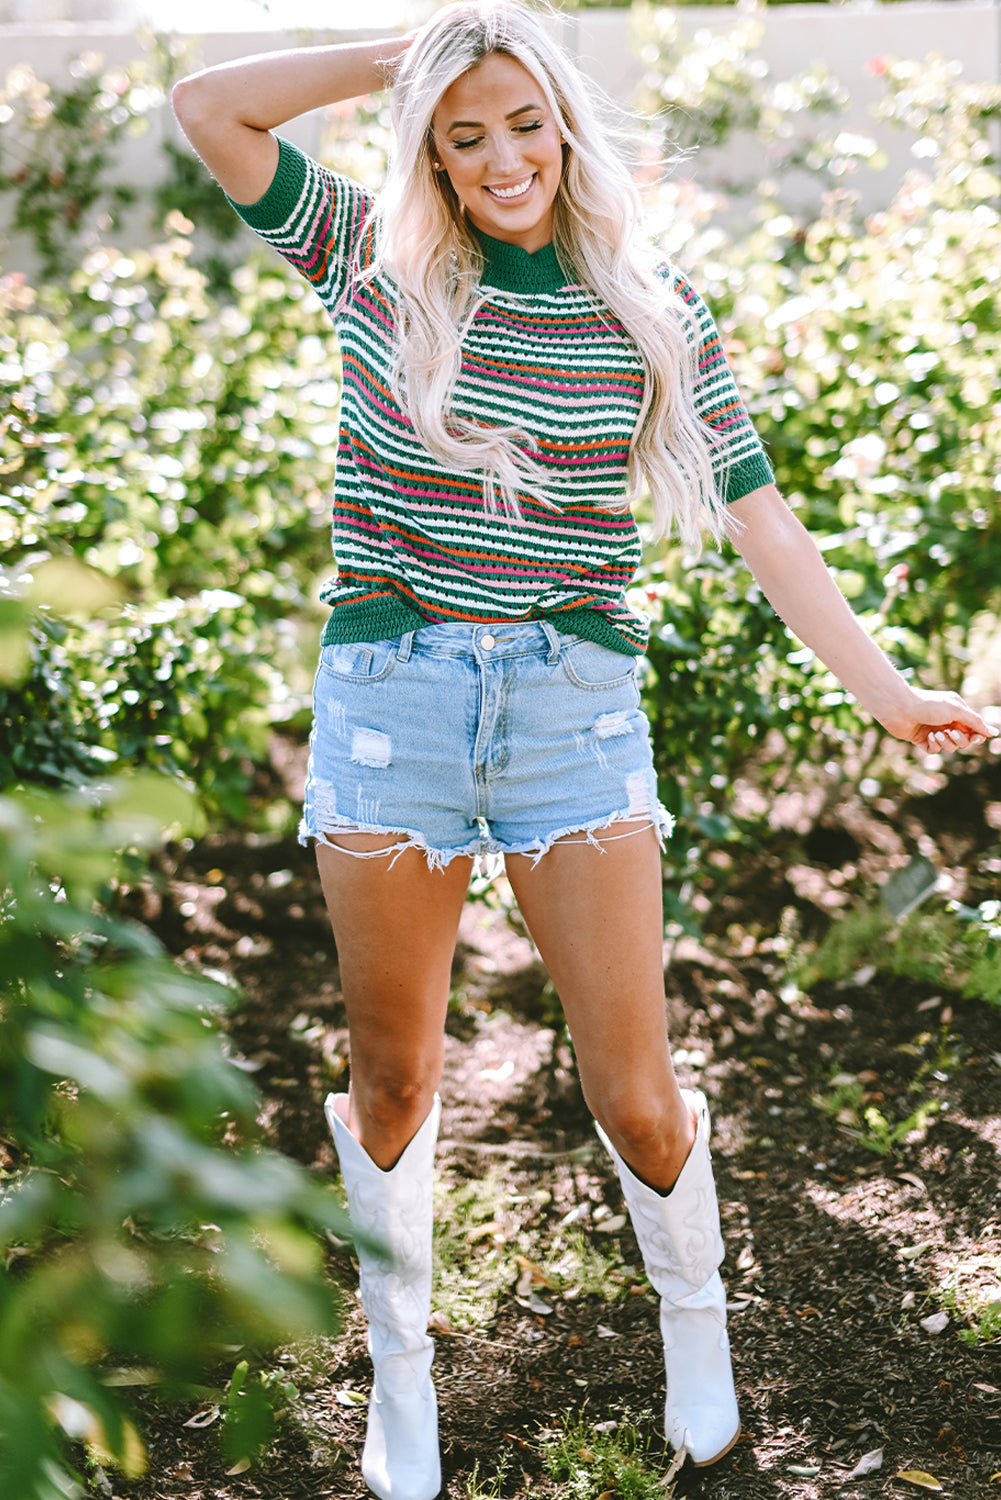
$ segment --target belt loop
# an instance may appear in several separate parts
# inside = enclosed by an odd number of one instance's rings
[[[412,650],[415,632],[411,631],[404,634],[400,639],[400,643],[397,655],[400,662],[407,662],[410,658]]]
[[[548,642],[550,648],[547,660],[548,665],[554,665],[558,663],[560,654],[560,642],[558,633],[546,619],[539,622]]]

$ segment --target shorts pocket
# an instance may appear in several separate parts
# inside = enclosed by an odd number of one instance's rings
[[[379,641],[340,643],[322,647],[320,655],[320,670],[339,680],[357,682],[382,680],[389,676],[397,661],[401,637]]]
[[[575,686],[588,690],[605,690],[617,688],[636,681],[636,659],[584,638],[577,637],[561,643],[559,660],[567,677]]]

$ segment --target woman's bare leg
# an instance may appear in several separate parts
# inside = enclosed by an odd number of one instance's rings
[[[506,863],[509,878],[523,916],[559,994],[574,1044],[583,1090],[590,1109],[633,1172],[662,1191],[673,1185],[695,1139],[695,1125],[674,1077],[667,1031],[663,968],[663,923],[660,853],[654,829],[620,822],[597,834],[602,850],[581,839],[560,840],[535,864],[530,856],[508,856]]]
[[[373,1161],[384,1170],[392,1166],[427,1117],[442,1072],[444,1027],[458,924],[471,870],[471,860],[458,856],[443,870],[429,870],[424,854],[412,847],[395,856],[358,859],[349,852],[393,847],[399,839],[365,834],[331,835],[339,848],[318,844],[316,851],[322,886],[334,933],[349,1029],[351,1081],[348,1126]]]
[[[709,1150],[709,1115],[701,1096],[682,1097],[674,1077],[667,1038],[663,979],[660,858],[653,829],[641,827],[629,838],[609,837],[626,830],[622,823],[600,835],[603,853],[586,842],[560,841],[533,868],[526,858],[508,860],[509,875],[524,916],[559,991],[575,1045],[585,1095],[609,1142],[650,1283],[659,1295],[665,1366],[664,1434],[675,1449],[687,1449],[698,1466],[713,1463],[732,1447],[741,1431],[726,1328],[726,1297],[718,1269],[723,1259],[723,1243]]]

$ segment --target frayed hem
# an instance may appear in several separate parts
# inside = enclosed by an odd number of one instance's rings
[[[464,857],[475,859],[481,852],[479,847],[451,850],[432,849],[418,832],[404,829],[395,829],[347,821],[342,824],[333,822],[328,830],[317,831],[303,826],[299,830],[298,841],[304,848],[311,842],[360,860],[377,859],[389,859],[389,869],[393,867],[402,853],[409,849],[417,849],[424,857],[430,870],[445,870],[455,858]],[[397,841],[380,848],[368,850],[352,849],[334,842],[329,835],[338,833],[350,834],[359,833],[391,838]]]
[[[662,852],[675,824],[675,818],[658,804],[654,810],[647,809],[639,812],[630,808],[583,825],[569,827],[555,832],[544,839],[536,839],[524,845],[503,850],[505,855],[532,855],[532,870],[536,867],[542,858],[558,843],[570,843],[589,844],[604,855],[606,843],[630,837],[653,828]],[[633,822],[643,820],[639,826],[622,833],[612,834],[603,842],[595,835],[626,821]]]

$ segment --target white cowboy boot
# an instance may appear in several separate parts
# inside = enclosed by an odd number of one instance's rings
[[[436,1396],[430,1373],[434,1350],[427,1329],[430,1313],[431,1285],[433,1161],[441,1107],[437,1093],[430,1113],[395,1165],[386,1172],[376,1166],[346,1125],[348,1095],[328,1095],[324,1109],[337,1149],[352,1227],[385,1248],[383,1254],[363,1244],[357,1244],[362,1302],[368,1322],[368,1343],[374,1374],[361,1467],[366,1484],[382,1500],[435,1500],[441,1485]]]
[[[702,1092],[682,1091],[696,1118],[697,1137],[673,1188],[664,1196],[640,1180],[623,1161],[600,1126],[595,1127],[616,1166],[649,1281],[661,1297],[660,1320],[665,1352],[666,1387],[665,1432],[668,1441],[678,1451],[684,1446],[698,1468],[714,1463],[735,1444],[741,1429],[734,1387],[726,1325],[725,1292],[718,1272],[724,1253],[709,1147],[710,1122],[706,1100]]]

